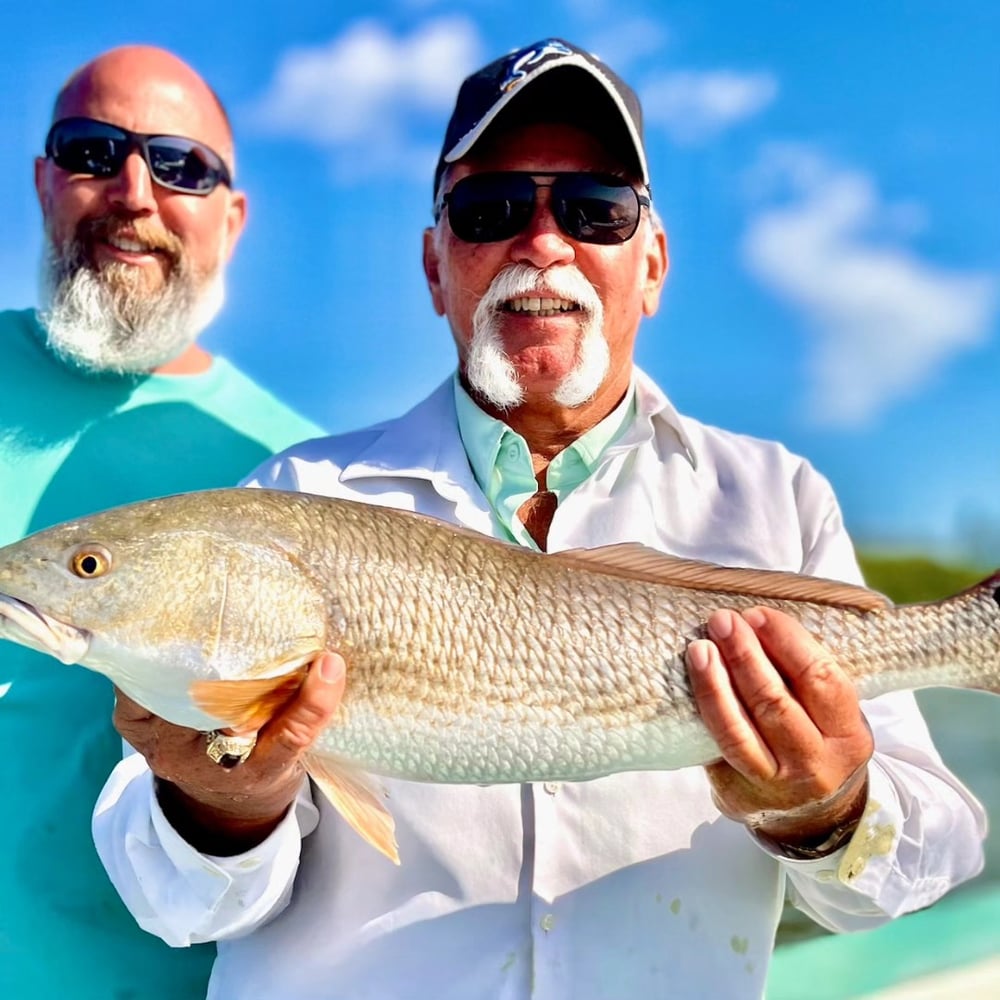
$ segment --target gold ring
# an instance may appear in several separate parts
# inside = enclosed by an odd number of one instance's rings
[[[225,734],[218,730],[214,730],[206,734],[207,742],[206,753],[213,762],[225,768],[230,769],[246,761],[255,747],[257,739],[256,734],[249,736],[238,736]]]

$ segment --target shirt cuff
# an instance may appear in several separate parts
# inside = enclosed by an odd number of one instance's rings
[[[870,788],[868,805],[857,830],[846,846],[837,868],[840,883],[875,901],[880,908],[889,914],[926,907],[934,902],[954,884],[952,879],[944,875],[925,873],[926,866],[915,864],[911,857],[921,855],[927,848],[920,831],[906,830],[907,810],[891,777],[879,764],[876,756],[870,764]]]
[[[244,853],[230,856],[214,856],[200,853],[178,834],[163,812],[150,774],[146,779],[150,784],[150,817],[155,836],[171,864],[184,875],[189,885],[201,888],[207,903],[221,885],[227,885],[237,878],[245,876],[278,862],[291,841],[299,842],[300,834],[294,807],[290,809],[269,836],[259,844]]]
[[[794,870],[797,875],[814,876],[821,882],[838,881],[867,895],[873,879],[878,884],[884,881],[886,862],[882,863],[883,875],[879,878],[877,861],[866,879],[861,879],[871,862],[878,858],[891,858],[902,823],[902,811],[894,786],[873,758],[868,765],[868,795],[864,811],[853,834],[842,846],[819,858],[800,858],[783,853],[779,845],[748,831],[759,847],[782,864]]]
[[[904,834],[906,814],[897,789],[889,774],[880,764],[877,752],[868,765],[869,792],[865,810],[855,832],[844,846],[821,859],[798,859],[785,857],[755,837],[756,842],[799,880],[806,878],[821,884],[836,883],[875,903],[878,909],[887,913],[920,908],[933,902],[953,884],[947,877],[914,877],[906,860],[907,840]]]
[[[239,855],[220,857],[201,854],[177,833],[165,816],[157,798],[152,774],[148,771],[136,780],[145,783],[149,814],[148,834],[133,831],[126,836],[126,853],[139,884],[144,886],[145,904],[167,932],[157,931],[169,941],[186,943],[243,936],[282,911],[287,904],[300,856],[302,828],[312,829],[316,822],[309,817],[316,812],[305,781],[295,804],[271,834],[257,846]]]

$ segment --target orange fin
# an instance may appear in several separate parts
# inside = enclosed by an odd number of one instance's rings
[[[589,549],[574,549],[547,556],[578,568],[665,585],[701,590],[738,594],[753,597],[826,604],[865,611],[883,610],[893,606],[883,595],[862,586],[784,571],[729,567],[668,555],[637,543],[624,543]]]
[[[314,754],[305,754],[302,762],[307,772],[345,821],[365,840],[396,864],[401,864],[394,834],[394,820],[382,800],[384,796],[374,789],[366,775],[351,766]]]
[[[298,690],[308,671],[308,666],[303,666],[293,672],[270,678],[227,680],[207,680],[195,681],[190,688],[191,697],[197,707],[208,714],[221,720],[227,726],[238,732],[256,731],[274,716],[277,712]]]

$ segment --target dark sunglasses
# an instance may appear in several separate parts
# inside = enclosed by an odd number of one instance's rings
[[[44,154],[58,167],[72,173],[88,175],[104,179],[116,176],[121,170],[128,156],[134,148],[139,148],[155,182],[172,191],[201,196],[210,194],[219,183],[231,186],[231,174],[220,156],[204,144],[182,136],[140,134],[100,121],[84,117],[72,117],[55,122],[47,135]]]
[[[440,200],[435,212],[435,222],[447,206],[450,228],[459,239],[472,243],[488,243],[509,239],[525,229],[534,215],[537,188],[551,188],[550,210],[560,228],[575,241],[606,245],[625,243],[634,235],[638,227],[642,206],[650,207],[650,198],[638,192],[629,182],[613,176],[582,172],[536,173],[510,171],[472,174],[460,180]],[[547,178],[545,184],[535,178]]]

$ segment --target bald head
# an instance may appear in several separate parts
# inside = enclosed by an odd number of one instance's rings
[[[196,71],[173,53],[154,46],[130,45],[108,50],[74,72],[56,96],[52,120],[78,116],[97,118],[140,133],[184,135],[204,143],[219,153],[233,172],[235,164],[231,126],[223,105],[214,91]]]

